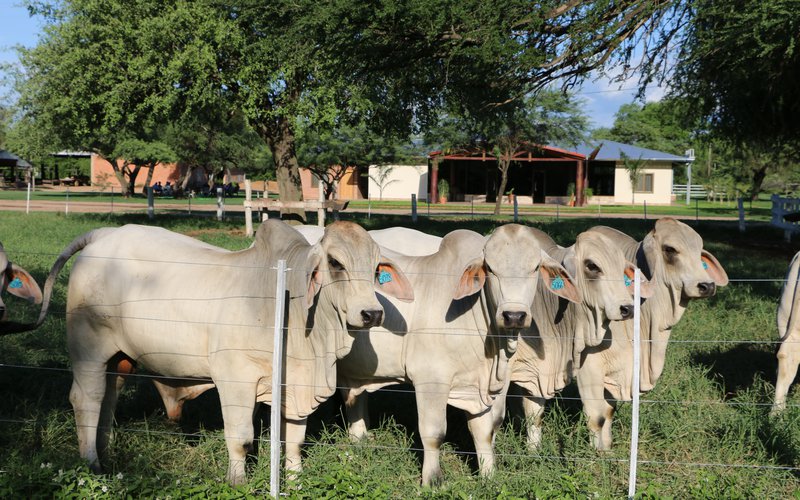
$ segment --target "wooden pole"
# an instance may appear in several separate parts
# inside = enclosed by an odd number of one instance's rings
[[[253,227],[252,214],[252,194],[251,183],[249,179],[244,179],[245,189],[245,212],[246,234],[247,237],[252,237],[254,233]]]

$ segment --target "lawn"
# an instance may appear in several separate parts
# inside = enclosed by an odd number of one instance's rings
[[[638,492],[642,498],[796,498],[800,487],[800,395],[790,391],[788,410],[779,418],[768,417],[774,382],[776,341],[775,311],[782,280],[791,257],[800,245],[783,243],[782,232],[759,224],[740,234],[736,222],[702,221],[692,224],[727,271],[732,282],[709,300],[692,302],[682,321],[673,330],[664,374],[654,390],[642,396]],[[250,468],[250,484],[236,490],[222,481],[227,463],[219,401],[214,390],[187,404],[184,419],[179,425],[168,422],[155,389],[145,378],[131,378],[120,400],[108,474],[96,477],[78,458],[75,428],[68,397],[71,378],[64,337],[64,312],[68,267],[61,273],[48,320],[38,331],[0,339],[0,498],[104,497],[262,497],[267,493],[269,474],[269,407],[262,407],[256,414],[256,431],[262,440]],[[435,489],[419,487],[421,447],[417,433],[415,400],[408,386],[396,386],[370,396],[374,440],[352,445],[343,429],[342,400],[337,396],[322,405],[311,419],[303,473],[283,487],[288,496],[302,498],[341,497],[529,498],[626,497],[631,406],[622,403],[614,423],[614,451],[600,455],[591,448],[574,383],[546,407],[543,447],[535,454],[526,449],[520,423],[521,404],[512,396],[507,421],[496,439],[497,473],[489,479],[476,476],[471,442],[462,412],[449,410],[447,442],[443,456],[444,485]],[[150,222],[145,216],[30,214],[5,212],[0,215],[0,239],[12,260],[27,268],[42,284],[56,256],[75,236],[97,227]],[[240,218],[221,222],[204,217],[159,216],[154,223],[226,248],[241,249],[249,245]],[[490,217],[464,215],[421,218],[417,228],[440,236],[457,227],[487,233],[500,222]],[[572,243],[578,233],[597,223],[596,217],[555,220],[551,215],[522,220],[545,231],[564,246]],[[395,225],[411,225],[410,217],[343,213],[372,229]],[[652,227],[652,220],[602,219],[603,224],[612,225],[640,240]],[[10,297],[7,301],[13,320],[33,320],[39,309]]]

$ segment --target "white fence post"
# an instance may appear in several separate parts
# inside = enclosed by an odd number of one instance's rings
[[[634,290],[633,345],[632,401],[632,416],[631,431],[630,454],[628,499],[635,499],[638,455],[639,423],[639,419],[640,401],[639,397],[640,387],[640,368],[641,340],[640,329],[641,275],[640,270],[636,267],[634,279]]]
[[[284,302],[286,291],[286,260],[278,260],[277,277],[274,332],[273,355],[272,386],[270,431],[270,495],[276,499],[280,493],[281,426],[282,387],[284,332],[284,312],[285,306]]]
[[[244,202],[245,211],[246,237],[252,237],[254,233],[253,227],[252,214],[252,192],[251,183],[249,179],[244,179],[245,189],[245,204]]]
[[[29,214],[30,209],[31,189],[31,184],[29,181],[27,185],[26,206],[26,214]]]
[[[220,186],[216,189],[217,199],[217,207],[216,216],[218,221],[222,221],[224,212],[224,197],[223,190]]]

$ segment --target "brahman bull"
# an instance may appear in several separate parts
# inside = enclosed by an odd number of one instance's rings
[[[624,254],[638,266],[649,281],[652,295],[642,303],[640,327],[641,347],[640,392],[647,392],[653,388],[663,370],[667,346],[672,327],[681,319],[690,300],[714,296],[717,287],[727,285],[728,279],[726,272],[714,256],[703,248],[702,238],[689,226],[672,218],[662,218],[657,221],[653,230],[640,242],[613,228],[598,226],[589,230],[607,235]],[[611,425],[617,401],[632,400],[632,351],[633,325],[632,321],[610,323],[611,332],[600,345],[586,348],[580,360],[577,377],[579,390],[595,447],[600,450],[609,450],[612,444]]]
[[[546,400],[551,399],[572,380],[584,348],[600,344],[608,333],[610,323],[632,318],[634,310],[632,299],[635,268],[607,236],[598,232],[586,232],[579,234],[575,244],[568,248],[558,247],[552,239],[543,232],[534,230],[541,246],[570,272],[581,295],[580,303],[570,303],[544,291],[546,284],[541,281],[532,305],[533,321],[531,328],[522,332],[519,346],[511,361],[511,374],[508,380],[523,389],[522,403],[526,421],[528,447],[533,450],[540,446],[542,432],[542,418]],[[496,428],[501,424],[504,414],[504,404],[496,404],[493,409]],[[648,282],[644,281],[641,287],[642,297],[649,296]]]
[[[27,300],[33,303],[38,304],[42,302],[42,293],[37,283],[26,270],[10,261],[1,243],[0,245],[0,279],[0,290],[4,289],[13,295]],[[34,329],[36,325],[5,321],[7,313],[6,306],[0,294],[0,335],[18,333]]]
[[[800,296],[798,284],[800,277],[800,252],[798,252],[791,261],[785,279],[777,312],[777,325],[781,343],[777,354],[778,364],[777,379],[775,389],[775,399],[772,411],[773,416],[786,408],[786,398],[791,384],[794,380],[800,363],[800,322],[797,317],[800,312]]]
[[[252,247],[235,253],[159,228],[132,225],[95,230],[76,239],[60,255],[47,279],[46,294],[66,260],[81,250],[70,275],[67,304],[67,343],[75,377],[69,397],[75,412],[81,454],[96,471],[106,450],[115,406],[123,378],[116,372],[129,370],[132,363],[172,380],[176,387],[200,389],[217,386],[222,407],[225,437],[230,460],[226,478],[233,484],[245,482],[245,458],[254,438],[252,416],[256,402],[272,404],[271,389],[277,260],[287,261],[287,304],[285,361],[286,387],[281,404],[286,427],[286,467],[297,471],[300,467],[300,445],[304,437],[307,416],[336,390],[335,361],[351,351],[354,330],[365,330],[381,324],[384,310],[375,293],[376,288],[400,301],[413,301],[413,291],[401,270],[384,257],[364,229],[350,222],[336,222],[328,227],[323,238],[312,247],[291,227],[278,221],[267,221],[259,228]]]
[[[518,330],[530,325],[532,303],[538,279],[547,282],[547,291],[570,300],[578,300],[578,294],[567,271],[540,248],[531,228],[512,224],[498,227],[487,239],[473,231],[457,230],[444,237],[436,253],[425,256],[393,256],[406,272],[418,298],[414,304],[405,304],[389,297],[384,303],[386,315],[383,328],[372,328],[369,335],[357,339],[350,353],[338,362],[338,376],[346,404],[350,435],[357,439],[366,436],[368,427],[365,391],[370,392],[391,384],[409,382],[413,384],[417,402],[419,431],[424,450],[422,484],[431,485],[441,481],[439,449],[446,432],[446,406],[450,404],[467,412],[469,429],[472,434],[482,475],[490,474],[494,467],[493,441],[494,425],[491,410],[495,398],[503,389],[508,373],[508,360],[516,348]]]

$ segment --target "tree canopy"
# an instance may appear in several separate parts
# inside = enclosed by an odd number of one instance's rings
[[[686,6],[672,2],[551,1],[532,3],[520,0],[463,1],[389,0],[380,3],[236,0],[222,3],[215,0],[188,2],[177,0],[27,0],[30,11],[50,20],[38,46],[21,54],[26,76],[20,83],[21,104],[31,118],[51,132],[59,147],[87,149],[110,154],[122,137],[147,138],[149,131],[220,100],[234,113],[237,109],[272,151],[282,198],[290,201],[301,198],[295,142],[299,120],[316,124],[367,123],[373,129],[402,136],[435,124],[440,110],[458,107],[475,116],[524,98],[556,81],[569,86],[594,69],[631,60],[634,46],[647,39],[646,59],[654,61],[667,49],[663,42],[678,28],[667,22]]]

